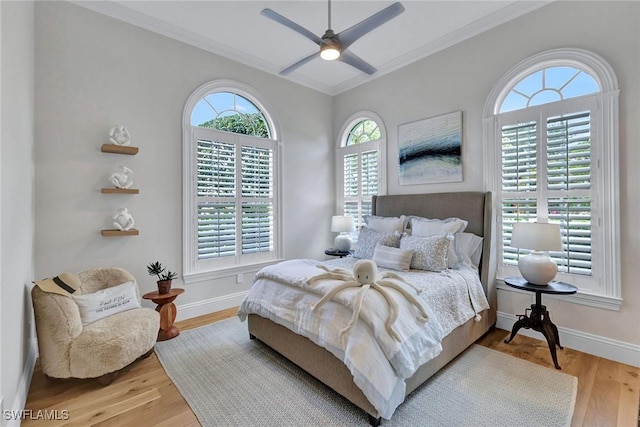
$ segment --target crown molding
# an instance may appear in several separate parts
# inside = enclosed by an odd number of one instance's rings
[[[508,6],[473,22],[462,28],[424,45],[393,60],[378,66],[378,72],[372,76],[362,74],[334,86],[327,85],[296,73],[285,76],[279,74],[283,66],[245,54],[231,47],[168,23],[133,10],[119,3],[107,1],[67,0],[71,3],[93,11],[204,50],[250,67],[260,70],[331,96],[335,96],[420,60],[513,19],[528,13],[550,3],[555,0],[525,1],[516,1]]]

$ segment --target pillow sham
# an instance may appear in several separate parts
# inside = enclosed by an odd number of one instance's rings
[[[448,218],[443,220],[437,219],[431,219],[415,217],[410,219],[411,225],[411,235],[416,236],[430,236],[440,234],[445,234],[449,233],[453,234],[461,232],[465,229],[468,224],[468,222],[459,218]]]
[[[450,245],[454,238],[452,233],[430,236],[413,236],[411,235],[403,236],[400,242],[400,249],[411,249],[414,251],[409,268],[439,272],[448,268],[448,264],[447,257]]]
[[[141,307],[137,297],[134,281],[129,281],[122,284],[101,290],[93,293],[82,295],[73,295],[72,297],[78,306],[82,323],[85,326],[103,318],[110,316],[123,311]]]
[[[374,250],[378,243],[385,246],[396,247],[396,248],[400,246],[400,240],[401,234],[398,232],[389,233],[379,232],[363,226],[359,231],[357,244],[353,256],[357,258],[372,259]]]
[[[373,255],[373,260],[378,266],[401,271],[409,271],[413,254],[413,249],[403,249],[392,247],[382,245],[378,243],[375,247]]]
[[[479,268],[480,259],[482,254],[483,244],[483,238],[472,233],[459,233],[455,235],[455,245],[458,258],[458,262]]]
[[[399,217],[384,217],[372,215],[366,215],[364,218],[365,222],[369,228],[379,232],[390,233],[396,232],[402,233],[405,227],[406,217],[403,215]]]

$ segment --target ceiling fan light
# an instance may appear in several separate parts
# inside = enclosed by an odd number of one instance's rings
[[[334,60],[340,57],[340,51],[336,48],[334,46],[328,45],[324,45],[321,47],[320,54],[321,58],[325,60]]]

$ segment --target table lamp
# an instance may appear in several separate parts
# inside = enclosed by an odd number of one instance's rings
[[[348,216],[332,216],[331,231],[340,233],[335,238],[334,244],[336,250],[347,252],[351,249],[352,241],[351,237],[347,233],[355,230],[355,225],[352,217]]]
[[[549,281],[553,280],[557,273],[557,265],[549,256],[546,251],[558,251],[562,250],[562,244],[559,224],[517,222],[519,223],[514,223],[512,233],[510,246],[518,248],[529,249],[533,250],[530,254],[519,258],[518,265],[521,275],[530,283],[538,285],[547,285]]]

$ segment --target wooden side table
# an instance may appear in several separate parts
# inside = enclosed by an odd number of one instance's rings
[[[142,298],[152,301],[157,304],[156,310],[160,315],[160,329],[158,333],[157,341],[161,341],[168,340],[177,336],[180,332],[174,324],[177,312],[177,308],[173,302],[179,294],[184,293],[184,289],[178,288],[172,288],[168,294],[161,294],[157,291],[149,292],[143,295]]]
[[[510,344],[520,328],[532,329],[542,333],[548,343],[555,368],[561,369],[557,361],[556,347],[563,349],[560,343],[558,331],[556,325],[552,323],[549,313],[545,306],[541,304],[541,294],[573,294],[577,292],[576,286],[561,282],[552,281],[545,285],[539,285],[531,284],[521,277],[510,277],[504,279],[504,282],[511,287],[536,293],[536,303],[531,305],[531,308],[526,310],[524,315],[518,315],[518,319],[513,326],[510,338],[503,341]],[[527,316],[527,310],[531,313]]]

